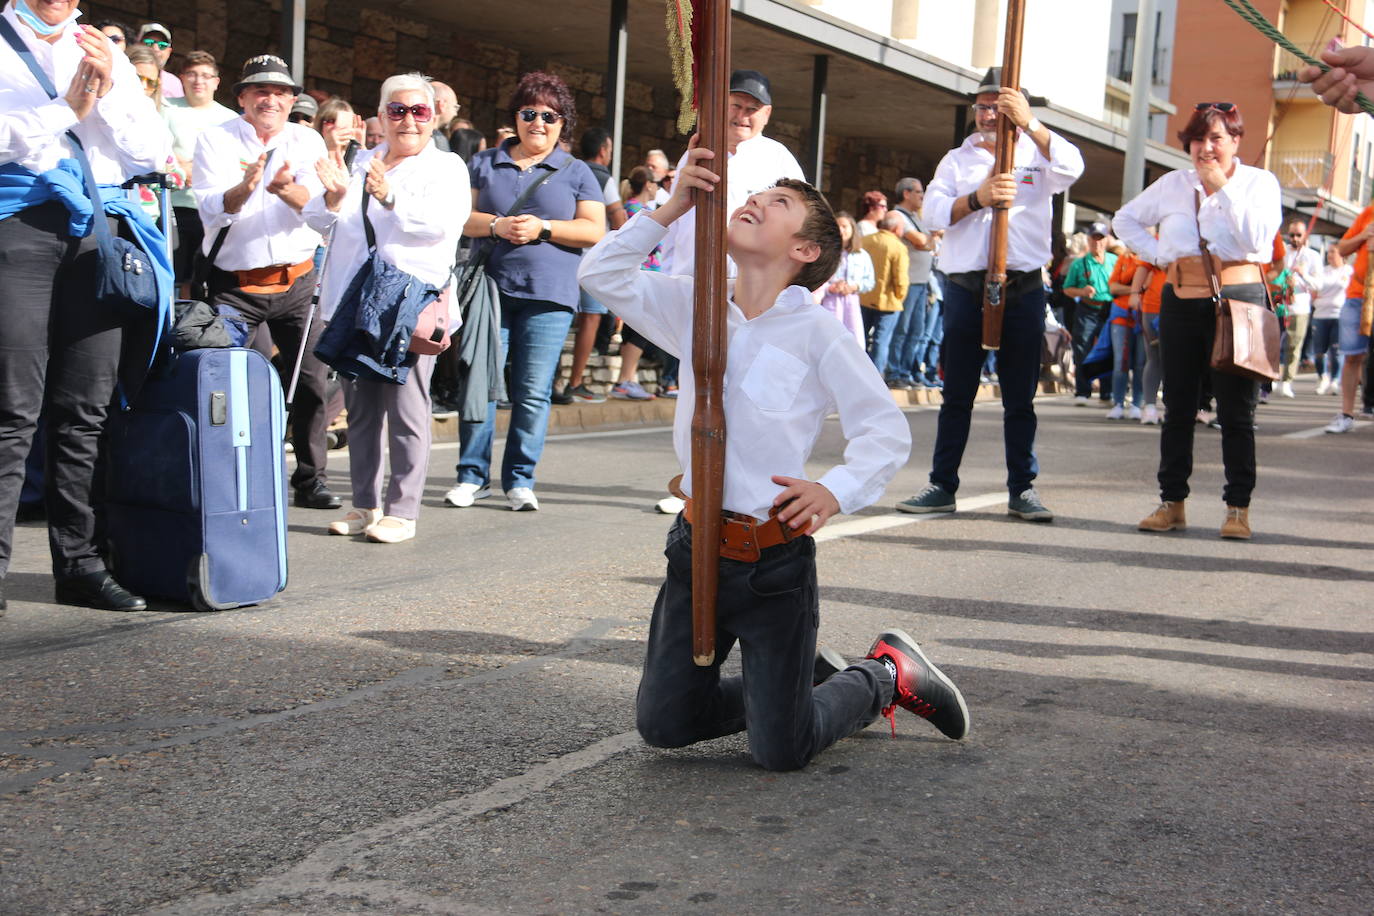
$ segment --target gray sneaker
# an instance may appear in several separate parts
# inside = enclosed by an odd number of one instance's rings
[[[906,513],[918,514],[937,513],[951,513],[956,511],[956,503],[954,495],[937,484],[931,483],[915,496],[896,504],[895,508],[899,511]]]
[[[1040,522],[1052,522],[1055,515],[1043,505],[1034,487],[1025,489],[1020,495],[1009,499],[1008,508],[1008,514],[1023,519]]]

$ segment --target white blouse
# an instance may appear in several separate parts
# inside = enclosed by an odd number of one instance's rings
[[[1164,175],[1118,211],[1112,223],[1115,234],[1142,259],[1163,267],[1181,258],[1200,255],[1199,225],[1213,255],[1225,261],[1249,261],[1265,265],[1272,260],[1274,239],[1282,222],[1281,190],[1277,179],[1271,172],[1237,163],[1227,184],[1215,193],[1207,196],[1195,170],[1179,170]],[[1203,200],[1195,218],[1195,191],[1204,192]],[[1149,226],[1159,226],[1158,240],[1148,232]]]

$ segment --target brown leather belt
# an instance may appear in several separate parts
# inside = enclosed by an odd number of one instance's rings
[[[236,278],[238,288],[247,293],[254,294],[275,294],[285,292],[290,289],[296,280],[310,271],[313,266],[313,257],[293,265],[276,265],[254,269],[233,271]]]
[[[1177,259],[1166,268],[1166,281],[1173,286],[1174,295],[1180,298],[1211,298],[1213,293],[1202,256],[1198,255]],[[1221,286],[1265,282],[1261,265],[1247,261],[1223,261],[1213,256],[1212,262]]]
[[[793,528],[776,517],[777,507],[770,511],[770,518],[765,522],[760,522],[753,517],[726,511],[722,512],[720,556],[749,563],[759,561],[762,550],[790,542],[802,536],[802,530]],[[686,498],[683,512],[685,520],[690,524],[693,516],[693,499]]]

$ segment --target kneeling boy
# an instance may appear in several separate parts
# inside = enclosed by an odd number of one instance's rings
[[[819,607],[812,536],[837,512],[851,513],[875,502],[910,452],[910,432],[879,374],[845,327],[813,302],[810,291],[829,280],[840,260],[841,236],[830,206],[813,186],[790,178],[752,196],[728,221],[728,249],[739,273],[731,285],[724,397],[727,430],[723,506],[729,521],[744,518],[756,525],[757,558],[719,560],[716,664],[698,668],[692,657],[691,621],[690,428],[695,383],[691,361],[693,278],[639,270],[670,224],[692,208],[692,188],[713,189],[719,178],[701,164],[714,154],[695,148],[678,174],[670,200],[653,212],[640,213],[585,255],[578,275],[582,287],[652,341],[681,359],[680,396],[673,436],[689,504],[667,535],[668,570],[654,609],[637,705],[637,727],[647,744],[677,747],[746,730],[753,759],[770,770],[799,769],[826,747],[901,706],[929,720],[952,739],[968,733],[968,713],[959,691],[901,630],[882,633],[865,660],[832,674],[813,689]],[[805,465],[827,416],[837,411],[848,443],[844,461],[814,482],[805,478]],[[737,640],[741,644],[743,677],[720,678],[720,666]]]

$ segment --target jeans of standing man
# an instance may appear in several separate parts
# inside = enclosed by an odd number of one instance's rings
[[[1112,324],[1110,331],[1113,354],[1112,395],[1114,404],[1124,406],[1128,380],[1131,386],[1132,404],[1138,408],[1143,406],[1143,376],[1145,361],[1143,341],[1130,325]]]
[[[917,364],[920,368],[922,381],[930,386],[939,383],[939,370],[941,350],[944,337],[943,318],[943,299],[936,299],[930,306],[926,317],[925,330],[917,347]]]
[[[1283,361],[1281,381],[1290,382],[1295,378],[1299,370],[1302,357],[1302,348],[1305,341],[1310,320],[1310,314],[1290,314],[1283,351]]]
[[[1085,301],[1079,301],[1075,310],[1075,320],[1073,331],[1072,342],[1075,366],[1082,366],[1095,345],[1107,316],[1107,309],[1103,307],[1096,307]],[[1091,379],[1086,377],[1084,373],[1075,372],[1075,395],[1085,397],[1091,394]]]
[[[248,293],[239,288],[237,275],[212,267],[209,278],[209,296],[212,305],[227,304],[242,314],[253,336],[265,324],[282,355],[283,387],[287,387],[308,317],[317,275],[313,269],[296,280],[289,289],[280,293]],[[317,481],[326,481],[327,447],[328,367],[313,354],[324,324],[316,313],[308,331],[308,340],[302,355],[299,380],[290,414],[294,455],[297,465],[291,476],[291,485],[298,490],[310,488]]]
[[[430,383],[436,360],[434,355],[422,355],[412,367],[404,385],[368,379],[345,381],[343,385],[348,421],[352,506],[361,509],[383,508],[385,515],[412,520],[417,519],[428,469],[433,423],[430,395]],[[384,444],[390,471],[384,502],[382,496]]]
[[[1032,484],[1039,471],[1034,449],[1037,422],[1033,403],[1041,368],[1045,299],[1043,289],[1035,287],[1014,298],[1006,297],[1001,348],[997,353],[997,366],[1003,410],[1003,429],[1008,491],[1017,496]],[[953,494],[959,487],[958,472],[969,435],[973,405],[986,357],[982,345],[982,296],[952,282],[946,286],[945,299],[943,363],[945,372],[942,404],[939,413],[930,480]]]
[[[0,390],[0,579],[7,575],[12,555],[14,522],[28,458],[41,412],[46,429],[45,493],[53,574],[61,578],[104,570],[94,505],[99,494],[97,463],[100,440],[114,393],[124,332],[117,312],[94,301],[98,253],[94,233],[78,240],[66,234],[70,215],[62,204],[54,201],[23,210],[0,221]]]
[[[1143,321],[1149,325],[1149,334],[1142,333],[1139,342],[1145,353],[1143,404],[1152,406],[1156,405],[1158,399],[1162,374],[1162,367],[1158,339],[1159,316],[1156,314],[1143,314]],[[1153,343],[1146,342],[1153,339]]]
[[[893,333],[885,375],[888,381],[914,382],[917,369],[917,347],[924,333],[927,308],[927,285],[923,283],[911,283]]]
[[[1195,419],[1204,378],[1209,378],[1216,405],[1216,416],[1221,425],[1222,454],[1226,483],[1222,494],[1228,506],[1248,507],[1256,480],[1255,438],[1254,419],[1259,390],[1258,382],[1241,376],[1212,370],[1209,363],[1215,335],[1216,307],[1211,298],[1181,299],[1174,295],[1172,285],[1164,286],[1160,316],[1160,348],[1163,365],[1163,393],[1165,415],[1161,430],[1158,478],[1162,501],[1182,501],[1190,495],[1189,480],[1192,471]],[[1257,303],[1266,302],[1262,283],[1227,285],[1222,289],[1223,297]]]
[[[547,431],[553,383],[562,349],[572,322],[573,310],[550,301],[517,298],[502,292],[500,296],[501,314],[501,363],[510,360],[509,398],[512,404],[501,470],[501,485],[504,490],[535,486],[535,467],[541,457]],[[480,484],[489,482],[497,406],[491,402],[485,422],[465,422],[460,424],[460,457],[457,467],[457,482]]]
[[[872,723],[892,696],[893,682],[882,662],[862,660],[812,688],[819,611],[813,539],[807,536],[763,550],[758,563],[719,560],[715,665],[698,667],[692,657],[692,619],[691,528],[679,514],[666,538],[667,572],[653,611],[644,667],[636,699],[636,727],[647,744],[659,747],[680,747],[746,730],[752,759],[769,770],[792,770],[806,765],[820,750]],[[720,669],[736,642],[740,643],[743,675],[722,678]]]
[[[1312,323],[1313,357],[1318,374],[1326,376],[1334,381],[1340,378],[1343,361],[1338,351],[1339,327],[1339,318],[1315,318]]]
[[[883,311],[862,306],[861,311],[866,336],[868,340],[868,352],[878,372],[886,377],[891,350],[891,341],[896,327],[902,313],[898,311]]]

